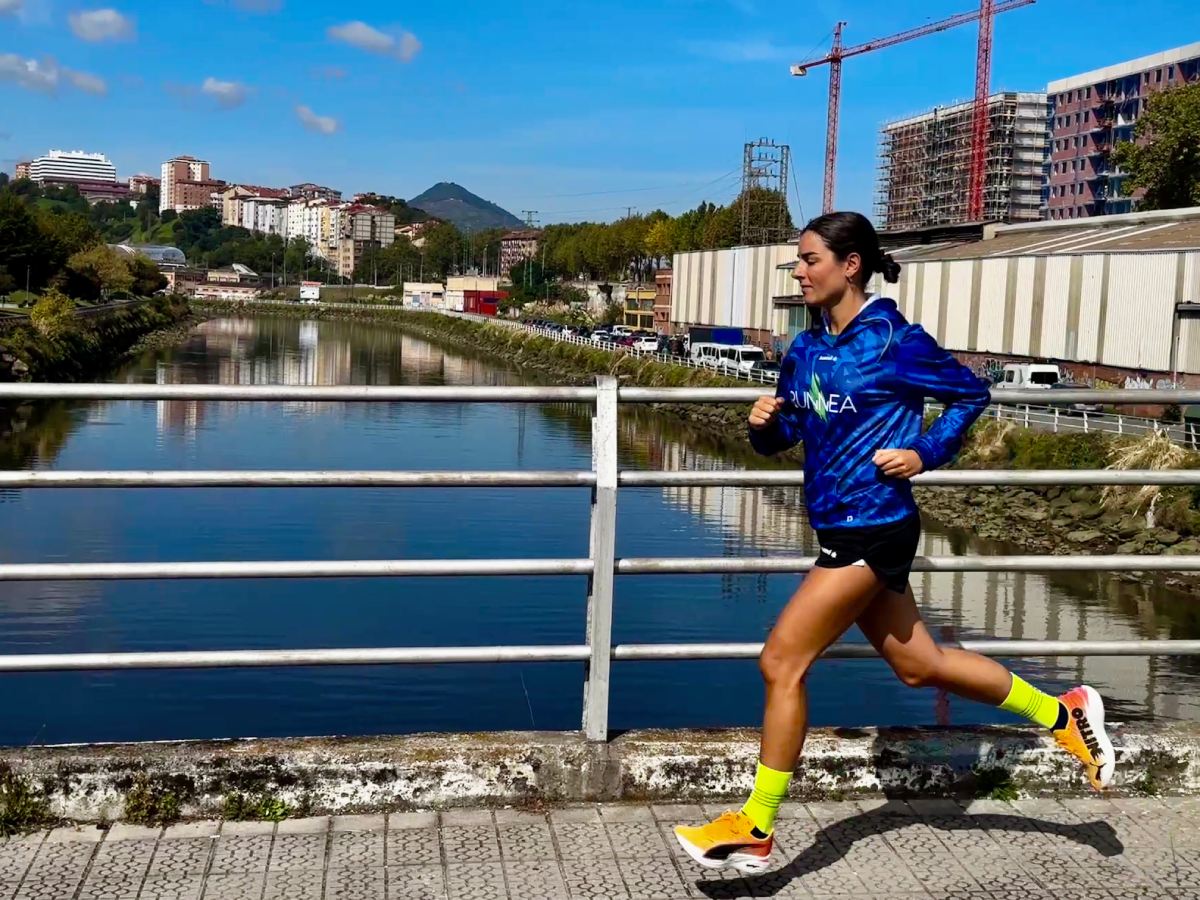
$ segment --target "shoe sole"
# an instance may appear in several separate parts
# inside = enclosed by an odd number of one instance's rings
[[[677,833],[674,834],[678,842],[692,860],[702,867],[712,870],[727,869],[731,868],[743,874],[754,874],[766,870],[770,864],[770,856],[765,858],[742,853],[734,853],[722,860],[715,860],[707,858],[704,853]]]
[[[1097,767],[1096,781],[1100,783],[1098,789],[1105,789],[1111,781],[1115,768],[1115,751],[1105,727],[1105,711],[1103,701],[1098,692],[1090,686],[1084,685],[1083,689],[1087,698],[1085,705],[1085,713],[1092,726],[1094,736],[1100,747],[1103,763]]]

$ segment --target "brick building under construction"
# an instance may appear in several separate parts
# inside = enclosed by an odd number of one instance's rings
[[[893,232],[969,223],[968,213],[974,104],[964,102],[884,125],[881,134],[875,216],[882,229]],[[983,221],[1010,223],[1036,221],[1042,218],[1044,173],[1048,149],[1048,105],[1046,93],[1000,92],[990,97]]]

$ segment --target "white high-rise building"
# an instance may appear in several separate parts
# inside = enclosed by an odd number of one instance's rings
[[[74,151],[50,150],[47,155],[34,159],[30,165],[29,178],[40,184],[47,182],[117,182],[116,168],[103,154]]]

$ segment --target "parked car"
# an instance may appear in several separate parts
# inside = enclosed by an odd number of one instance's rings
[[[776,362],[764,360],[760,360],[753,364],[748,374],[751,379],[771,383],[778,383],[780,375],[780,365]]]
[[[765,353],[761,348],[751,345],[731,345],[719,347],[716,368],[724,373],[734,375],[748,375],[756,363],[765,361]]]
[[[659,351],[659,339],[655,336],[647,336],[643,335],[635,338],[632,345],[633,349],[643,352],[655,353]]]
[[[1096,414],[1105,411],[1101,403],[1086,401],[1078,401],[1061,407],[1067,414],[1074,413],[1080,414],[1087,413]],[[1085,391],[1093,390],[1088,385],[1069,382],[1056,382],[1050,386],[1052,390],[1062,390]]]
[[[598,344],[611,344],[615,342],[615,340],[611,332],[606,330],[598,329],[591,333],[591,342]]]

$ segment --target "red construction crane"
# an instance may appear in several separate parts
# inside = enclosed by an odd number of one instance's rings
[[[1037,0],[981,0],[980,9],[955,15],[948,18],[848,48],[842,47],[842,35],[845,22],[838,22],[834,30],[833,43],[829,55],[791,66],[793,76],[806,76],[810,68],[826,64],[830,65],[830,74],[823,204],[823,212],[831,212],[833,207],[840,107],[842,61],[850,57],[892,46],[978,20],[981,24],[976,73],[976,90],[973,125],[971,188],[968,207],[972,220],[981,218],[987,127],[987,99],[990,81],[993,16],[1033,4]]]

